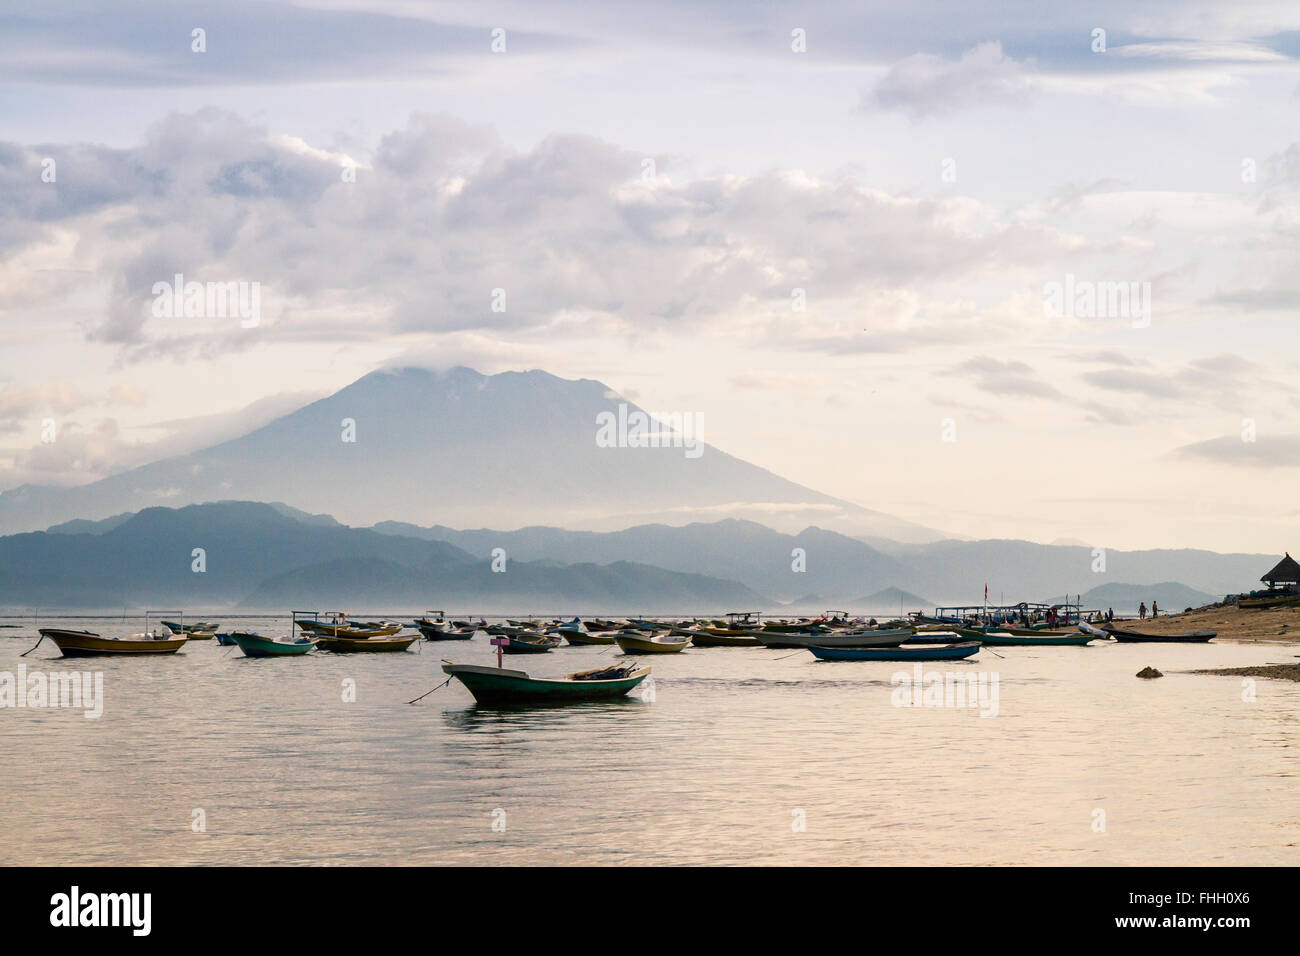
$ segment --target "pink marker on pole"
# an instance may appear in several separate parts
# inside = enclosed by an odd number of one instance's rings
[[[499,636],[490,638],[490,644],[496,646],[498,657],[498,667],[503,668],[502,660],[503,648],[509,644],[509,638],[505,636]]]

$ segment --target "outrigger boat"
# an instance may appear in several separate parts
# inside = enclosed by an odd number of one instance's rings
[[[502,635],[498,637],[507,641],[505,645],[499,645],[506,654],[516,654],[544,653],[562,645],[562,639],[557,636],[545,635],[537,631]]]
[[[652,636],[631,631],[622,631],[616,635],[615,640],[625,654],[674,653],[682,651],[691,643],[692,639],[681,635],[658,635]]]
[[[248,632],[234,632],[229,635],[247,657],[266,657],[293,656],[305,654],[317,646],[321,638],[301,636],[287,640],[279,640]]]
[[[1054,632],[1033,634],[1004,632],[957,628],[957,633],[963,636],[975,639],[986,645],[1001,646],[1081,646],[1089,643],[1096,638],[1088,633],[1066,633]]]
[[[185,624],[167,620],[160,620],[160,624],[177,634],[185,634],[192,640],[202,640],[215,638],[218,627],[218,623],[202,622],[197,622],[193,624]]]
[[[853,631],[767,634],[758,632],[755,636],[764,646],[773,649],[820,647],[895,647],[909,640],[913,636],[910,628]]]
[[[904,661],[957,660],[969,657],[977,653],[981,645],[976,641],[936,646],[854,648],[848,647],[821,647],[813,646],[806,648],[821,661]]]
[[[317,645],[320,649],[341,653],[364,652],[396,652],[405,651],[411,644],[420,639],[418,634],[409,636],[353,637],[349,636],[317,635]]]
[[[70,657],[87,656],[162,654],[173,654],[188,642],[189,636],[173,634],[170,630],[165,634],[154,632],[135,634],[128,638],[106,637],[94,632],[52,628],[39,628],[41,638],[48,638],[55,642],[64,656]]]
[[[689,638],[692,644],[702,647],[714,646],[719,647],[763,647],[763,642],[752,633],[746,634],[726,634],[700,629],[674,628],[671,635]]]
[[[1121,629],[1108,625],[1104,628],[1119,642],[1179,643],[1205,643],[1217,637],[1217,631],[1198,631],[1179,634],[1166,634],[1160,635],[1148,634]]]
[[[399,633],[403,625],[389,622],[350,622],[340,615],[337,619],[327,622],[299,619],[294,622],[305,631],[319,635],[358,639],[381,637],[388,637]]]
[[[441,665],[443,672],[460,680],[479,704],[557,704],[615,699],[625,696],[651,674],[651,668],[632,665],[616,666],[572,673],[560,679],[533,678],[523,671],[481,665],[457,664],[444,660]]]
[[[562,636],[571,645],[613,645],[615,641],[615,634],[606,632],[594,633],[581,630],[562,628],[558,629],[555,633]]]

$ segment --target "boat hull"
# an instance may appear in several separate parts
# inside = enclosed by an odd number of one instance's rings
[[[362,653],[399,652],[404,651],[413,643],[419,639],[418,635],[403,637],[357,638],[326,636],[320,635],[317,645],[320,649],[338,653]]]
[[[1217,636],[1217,632],[1210,631],[1163,635],[1154,635],[1111,628],[1108,633],[1118,641],[1129,643],[1206,643]]]
[[[615,640],[612,634],[602,633],[589,633],[573,631],[568,631],[561,629],[559,632],[570,645],[613,645]]]
[[[71,657],[162,654],[175,653],[188,642],[189,638],[183,635],[164,639],[122,639],[108,638],[91,632],[41,628],[39,634],[54,641],[64,656]]]
[[[307,653],[317,646],[318,639],[289,642],[279,641],[259,635],[238,633],[230,635],[247,657],[266,657],[299,656]]]
[[[827,661],[903,661],[958,660],[972,656],[980,650],[980,644],[972,641],[958,644],[935,646],[858,648],[840,647],[812,647],[806,648],[820,660]]]
[[[724,634],[713,632],[692,632],[688,634],[682,631],[677,631],[678,636],[688,636],[692,644],[701,647],[760,647],[764,646],[762,641],[752,635]]]
[[[650,667],[641,668],[625,678],[611,680],[585,681],[569,679],[542,679],[529,677],[524,671],[444,662],[442,668],[445,673],[460,680],[479,704],[492,705],[512,705],[516,704],[549,705],[609,700],[624,697],[651,674]]]
[[[861,648],[898,646],[913,637],[910,627],[869,632],[833,633],[824,634],[816,633],[803,634],[789,633],[760,634],[755,636],[764,646],[774,649],[793,649],[813,647],[852,647]]]
[[[958,633],[987,645],[994,646],[1085,646],[1095,639],[1093,635],[1085,633],[1042,635],[1021,634],[1001,632],[988,632],[960,629]]]
[[[615,640],[625,654],[655,654],[678,653],[685,649],[692,641],[688,638],[664,638],[636,637],[629,635],[619,635]]]
[[[419,631],[424,639],[432,641],[457,640],[468,640],[474,636],[475,631],[451,630],[441,627],[435,627],[423,625],[417,625]]]

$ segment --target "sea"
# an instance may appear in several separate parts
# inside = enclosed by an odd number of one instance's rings
[[[592,864],[601,865],[1300,864],[1300,683],[1187,673],[1193,669],[1297,662],[1300,644],[1236,643],[987,648],[961,663],[817,662],[808,651],[696,647],[644,659],[654,672],[635,696],[616,702],[502,710],[477,706],[459,681],[445,687],[439,660],[495,665],[495,650],[481,632],[472,641],[418,642],[407,652],[252,659],[208,639],[167,657],[62,658],[49,640],[21,658],[37,641],[36,621],[8,617],[0,635],[0,684],[73,672],[103,681],[98,707],[16,706],[12,694],[0,711],[0,865]],[[618,647],[563,647],[547,654],[508,657],[506,664],[546,678],[624,660]],[[70,616],[42,610],[39,623],[124,636],[142,628],[139,618]],[[225,618],[221,628],[287,634],[287,617]],[[1149,665],[1166,675],[1154,681],[1134,677]]]

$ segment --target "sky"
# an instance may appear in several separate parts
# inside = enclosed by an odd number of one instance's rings
[[[0,4],[0,491],[26,484],[80,484],[240,434],[380,367],[467,365],[486,373],[530,368],[601,381],[646,408],[698,415],[707,442],[815,489],[958,536],[1269,553],[1300,547],[1300,6],[1290,3],[685,3],[159,2]],[[178,274],[196,282],[258,284],[257,316],[159,314],[158,287]]]

